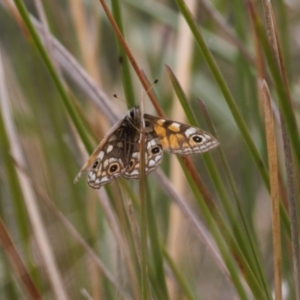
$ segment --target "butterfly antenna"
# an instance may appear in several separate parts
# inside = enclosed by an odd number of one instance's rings
[[[128,103],[124,100],[124,99],[119,97],[117,94],[113,94],[113,97],[117,99],[126,104]]]
[[[139,102],[142,102],[149,93],[154,86],[159,80],[160,79],[155,79],[151,85],[150,85],[146,91],[142,92],[141,101]]]

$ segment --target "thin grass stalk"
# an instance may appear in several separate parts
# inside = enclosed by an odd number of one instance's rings
[[[46,38],[46,42],[45,44],[49,54],[53,59],[53,47],[51,43],[51,35],[49,26],[44,8],[42,2],[41,4],[41,0],[34,0],[35,5],[40,19],[42,24],[43,31]]]
[[[100,235],[98,228],[104,227],[104,220],[102,211],[99,210],[97,201],[89,201],[88,205],[86,208],[86,215],[88,216],[87,221],[88,229],[85,231],[89,233],[89,240],[92,245],[96,245]],[[105,293],[104,288],[100,282],[103,282],[105,279],[102,273],[94,263],[90,263],[91,261],[88,256],[85,259],[88,271],[91,289],[91,293],[94,299],[100,299],[101,295]],[[101,217],[99,218],[100,213]]]
[[[129,214],[127,211],[126,205],[120,185],[116,182],[118,187],[119,187],[118,191],[119,197],[114,197],[113,194],[109,197],[112,199],[115,199],[114,203],[116,211],[117,211],[119,220],[118,225],[115,220],[116,229],[119,233],[118,237],[122,239],[119,248],[124,251],[125,257],[128,270],[132,283],[132,288],[135,299],[139,299],[140,295],[140,287],[139,289],[140,280],[139,276],[140,272],[140,268],[139,249],[136,248],[135,245],[140,239],[132,230],[131,224],[129,218]],[[121,234],[121,227],[125,237],[127,240],[127,245]],[[131,215],[131,221],[133,221],[134,215]]]
[[[148,254],[147,256],[148,251],[147,246],[148,230],[148,223],[147,200],[147,192],[145,166],[146,168],[145,159],[145,144],[146,146],[145,139],[145,124],[143,116],[144,116],[144,104],[142,100],[140,107],[140,149],[139,153],[140,157],[140,165],[139,172],[140,170],[139,187],[139,192],[141,212],[141,221],[140,219],[141,225],[140,224],[141,232],[141,296],[142,300],[147,300],[150,296],[149,292],[148,279]]]
[[[268,174],[265,167],[264,163],[254,143],[248,128],[245,123],[231,94],[214,59],[205,42],[200,30],[195,23],[192,17],[191,13],[186,6],[183,0],[175,0],[181,12],[189,25],[191,30],[194,34],[195,40],[203,55],[205,60],[210,68],[213,75],[219,87],[222,92],[225,99],[233,117],[239,129],[250,152],[267,188],[269,189],[269,181]]]
[[[279,187],[278,176],[277,153],[274,126],[271,105],[270,95],[268,87],[264,80],[261,85],[261,92],[262,102],[264,106],[265,122],[269,166],[270,182],[271,193],[272,207],[272,224],[273,246],[274,273],[275,283],[275,300],[282,300],[282,292],[281,288],[282,284],[281,267],[281,239],[280,228],[279,199]]]
[[[3,116],[0,112],[0,125],[1,147],[1,157],[4,166],[2,170],[6,176],[6,179],[9,184],[8,186],[10,194],[13,200],[12,203],[12,210],[15,217],[15,221],[18,229],[18,233],[20,237],[24,240],[29,240],[31,235],[31,230],[27,226],[23,226],[28,222],[26,211],[26,207],[23,200],[23,196],[19,182],[17,172],[14,164],[11,158],[11,152],[9,139],[4,123]],[[22,243],[21,248],[24,253],[24,259],[29,263],[32,259],[30,248],[23,244]],[[3,212],[5,204],[0,201],[0,211]],[[2,70],[5,72],[6,69],[0,69],[0,75]],[[0,82],[0,93],[2,92]],[[4,96],[0,95],[0,99]],[[6,221],[4,217],[4,222]]]
[[[191,290],[187,282],[184,277],[181,273],[172,259],[168,252],[164,249],[164,256],[166,260],[166,261],[170,268],[177,282],[182,290],[182,291],[184,294],[185,299],[193,300],[197,300],[196,299]]]
[[[293,158],[289,137],[286,126],[286,117],[282,113],[282,107],[280,111],[281,131],[284,146],[285,166],[287,177],[287,195],[290,218],[292,246],[293,264],[295,287],[297,299],[300,299],[300,263],[299,254],[300,256],[299,243],[298,218],[297,213],[297,206],[295,194],[295,176]],[[268,1],[263,0],[263,5],[268,35],[268,40],[275,59],[275,63],[277,64],[287,97],[285,101],[290,108],[292,109],[292,104],[287,75],[280,43],[276,24],[271,3]],[[297,126],[293,129],[297,132]],[[292,110],[292,117],[296,117],[294,115]],[[276,276],[275,281],[276,283]]]
[[[128,202],[127,207],[127,211],[128,219],[131,231],[134,248],[139,266],[140,268],[141,264],[141,249],[140,244],[141,246],[141,240],[140,233],[137,220],[135,214],[133,207],[132,202]]]
[[[152,281],[157,287],[158,295],[156,296],[160,299],[164,299],[168,300],[169,298],[166,281],[166,275],[164,269],[163,252],[162,247],[160,244],[160,238],[159,231],[157,225],[157,221],[155,215],[149,188],[146,190],[148,191],[147,200],[148,221],[149,235],[151,248],[151,252],[153,260],[153,276]]]
[[[293,272],[295,288],[296,295],[296,299],[299,300],[300,298],[300,258],[299,235],[299,230],[298,213],[297,215],[298,208],[297,201],[295,195],[295,187],[294,182],[295,178],[294,167],[292,157],[291,149],[287,139],[286,139],[284,145],[284,151],[286,156],[285,159],[285,164],[287,175],[287,194],[289,215],[290,219],[291,235],[292,248],[293,266]],[[287,138],[288,134],[285,126],[283,123],[282,127],[283,135]]]
[[[26,177],[17,169],[18,180],[21,188],[24,200],[33,230],[42,259],[46,267],[47,274],[54,293],[58,299],[67,300],[68,298],[59,271],[57,267],[49,240],[42,219],[37,203],[37,200],[33,191],[30,186]],[[8,93],[5,84],[5,80],[3,70],[2,57],[0,52],[0,83],[1,101],[0,103],[2,116],[9,141],[10,144],[11,154],[13,158],[19,165],[24,166],[26,165],[25,160],[15,126],[12,118],[10,105],[8,97]]]
[[[31,299],[42,299],[41,295],[30,276],[30,275],[25,266],[20,255],[19,254],[1,217],[0,218],[0,241],[4,250],[4,251],[8,258],[17,275],[17,279],[20,280],[23,286],[27,292]]]
[[[131,231],[128,223],[124,201],[121,189],[116,189],[116,193],[119,195],[114,195],[109,187],[107,187],[108,194],[110,199],[116,200],[117,203],[113,203],[118,216],[118,220],[109,201],[105,194],[100,191],[98,192],[99,196],[99,200],[105,214],[107,218],[111,228],[114,234],[120,250],[124,257],[125,263],[127,267],[131,281],[132,290],[135,300],[139,298],[140,291],[139,286],[139,275],[140,269],[138,263],[138,253],[136,254],[134,246],[134,237]],[[125,241],[124,235],[127,239]]]
[[[196,126],[198,125],[195,121],[195,116],[187,100],[186,101],[187,98],[184,91],[182,87],[181,81],[178,80],[173,71],[171,67],[167,65],[165,65],[167,72],[173,86],[176,95],[184,112],[185,116],[191,125]]]
[[[280,38],[282,41],[281,46],[282,44],[282,50],[284,58],[286,65],[287,72],[290,76],[291,61],[292,63],[290,47],[291,42],[291,38],[289,34],[289,30],[288,17],[287,13],[288,9],[285,7],[289,5],[283,0],[278,0],[280,1],[277,1],[278,8],[276,12],[277,12],[278,16],[277,21],[278,19],[278,25]],[[273,19],[275,19],[274,16]]]

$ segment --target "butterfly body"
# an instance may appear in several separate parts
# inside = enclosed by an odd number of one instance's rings
[[[103,185],[108,183],[120,176],[130,179],[135,179],[139,178],[140,168],[140,151],[141,115],[139,107],[137,106],[130,110],[119,122],[114,125],[92,154],[75,179],[75,183],[83,172],[88,172],[87,183],[93,188],[99,188]],[[198,128],[174,121],[161,118],[146,114],[144,115],[145,129],[145,173],[147,175],[158,167],[161,163],[163,151],[180,155],[193,155],[206,152],[218,146],[219,142],[212,136],[208,133]]]

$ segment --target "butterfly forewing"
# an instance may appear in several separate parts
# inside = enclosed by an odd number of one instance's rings
[[[213,136],[201,129],[182,123],[145,114],[144,116],[146,124],[152,124],[154,130],[164,151],[184,156],[189,155],[194,155],[203,153],[211,150],[219,145],[219,143]]]
[[[94,188],[100,188],[101,186],[110,182],[114,179],[124,174],[128,168],[131,157],[138,134],[139,124],[140,120],[138,116],[139,110],[134,108],[128,112],[122,120],[115,124],[96,149],[75,179],[76,182],[83,172],[88,172],[87,181],[90,186]]]

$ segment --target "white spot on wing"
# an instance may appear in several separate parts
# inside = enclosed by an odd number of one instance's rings
[[[135,159],[139,157],[139,152],[136,152],[132,154],[132,158],[136,158]]]
[[[150,140],[148,143],[147,147],[148,149],[153,146],[157,145],[159,142],[157,138],[153,138],[155,139]]]
[[[178,123],[174,122],[170,125],[173,127],[177,128],[179,130],[181,125]]]
[[[156,157],[154,158],[157,163],[160,159],[161,159],[162,155],[156,155],[158,156],[154,156]]]
[[[106,159],[103,164],[103,167],[105,170],[108,165],[109,163],[109,161],[110,160]]]
[[[196,129],[192,127],[188,129],[185,131],[186,136],[188,137],[196,132]]]
[[[138,170],[134,170],[129,174],[132,176],[138,175],[139,174]]]
[[[156,164],[154,160],[150,160],[149,163],[149,167],[154,167]]]
[[[102,180],[102,184],[108,181],[109,181],[107,176],[103,177],[102,176],[101,182]]]
[[[104,156],[105,152],[104,154],[104,151],[100,151],[99,155],[98,156],[99,159],[102,160]]]
[[[111,145],[110,144],[107,148],[107,153],[109,153],[113,150],[113,146]]]

